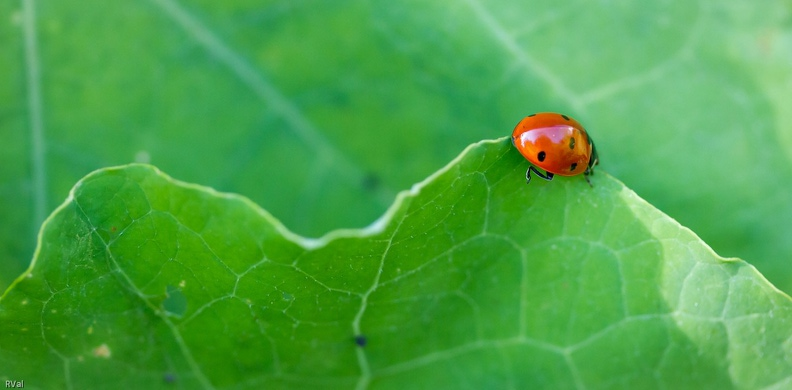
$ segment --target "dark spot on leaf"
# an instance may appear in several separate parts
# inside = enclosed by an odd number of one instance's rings
[[[174,383],[176,380],[176,376],[172,373],[168,372],[163,375],[163,381],[167,383]]]
[[[356,335],[354,338],[355,344],[359,346],[360,347],[365,347],[367,343],[367,338],[363,335]]]
[[[538,157],[538,161],[542,162],[544,161],[546,157],[546,153],[544,151],[540,151],[538,154],[537,159]]]
[[[363,176],[361,181],[361,185],[364,189],[369,191],[374,190],[380,186],[380,180],[379,176],[374,173],[369,172]]]

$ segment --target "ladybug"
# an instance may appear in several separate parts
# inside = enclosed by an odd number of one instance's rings
[[[552,180],[555,175],[572,176],[584,173],[587,182],[591,185],[587,175],[593,175],[593,168],[600,162],[593,141],[580,123],[568,116],[556,113],[544,112],[530,115],[521,120],[514,129],[512,136],[512,143],[523,156],[532,164],[546,171],[543,175],[536,167],[530,166],[526,173],[526,183],[530,183],[532,170],[539,177],[548,181]]]

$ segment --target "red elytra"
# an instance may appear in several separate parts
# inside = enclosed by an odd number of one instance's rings
[[[583,173],[590,185],[588,175],[593,175],[593,168],[599,161],[597,152],[592,139],[580,123],[570,117],[562,114],[547,112],[527,116],[518,123],[512,134],[512,143],[525,158],[535,166],[545,170],[545,175],[531,165],[526,173],[526,182],[530,183],[532,171],[538,176],[546,180],[552,180],[554,175],[571,176]]]

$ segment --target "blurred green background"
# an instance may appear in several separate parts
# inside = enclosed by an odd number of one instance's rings
[[[654,205],[692,229],[723,256],[738,256],[753,264],[783,291],[792,292],[792,8],[790,1],[548,1],[273,1],[143,0],[115,3],[93,0],[24,0],[0,2],[0,181],[0,290],[4,288],[29,265],[41,221],[64,200],[77,179],[98,168],[138,161],[152,163],[174,177],[251,197],[298,234],[315,237],[334,229],[364,227],[383,213],[396,194],[446,164],[473,141],[506,136],[523,116],[538,111],[562,111],[583,123],[596,141],[604,171],[614,175]]]

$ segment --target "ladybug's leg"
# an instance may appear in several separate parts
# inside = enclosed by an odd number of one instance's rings
[[[584,172],[585,181],[586,180],[589,185],[589,186],[593,188],[593,186],[589,178],[589,176],[594,174],[594,170],[590,167]]]
[[[526,173],[526,184],[529,184],[531,180],[531,176],[530,174],[532,170],[538,177],[539,177],[545,180],[550,181],[554,178],[554,174],[550,172],[546,172],[546,174],[543,174],[533,166],[530,166]]]

